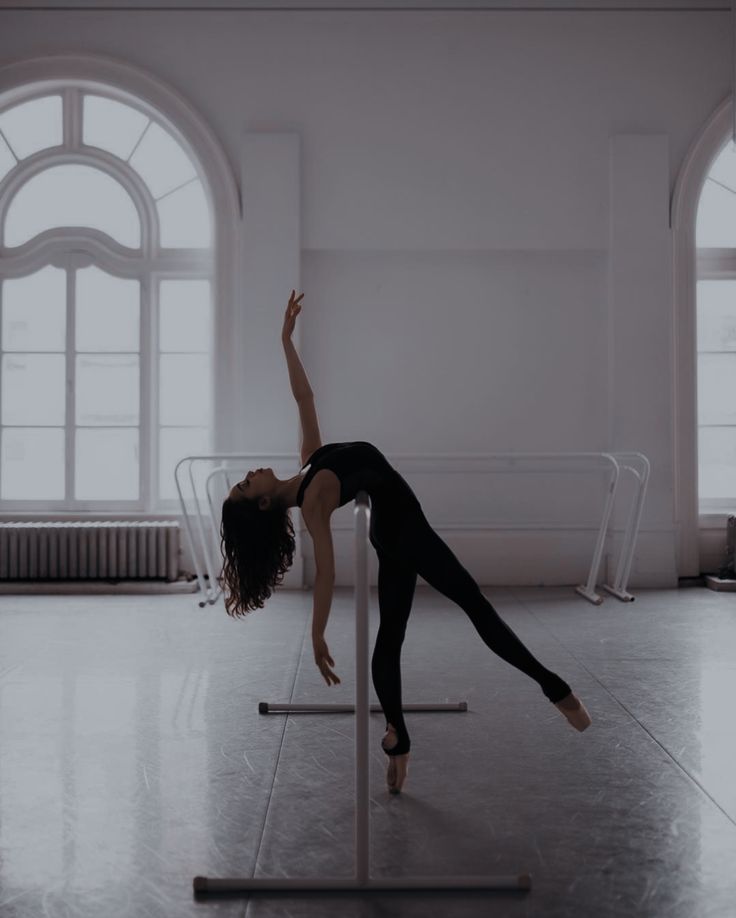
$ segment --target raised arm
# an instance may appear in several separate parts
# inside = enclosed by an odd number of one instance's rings
[[[286,311],[282,333],[282,342],[287,363],[291,388],[299,409],[302,434],[301,459],[303,464],[322,443],[313,395],[307,376],[291,338],[295,326],[296,318],[300,312],[303,293],[297,297],[293,289]]]

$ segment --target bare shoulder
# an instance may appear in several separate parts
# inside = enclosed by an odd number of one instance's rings
[[[311,521],[320,522],[328,519],[339,505],[340,495],[340,481],[335,473],[327,469],[322,469],[315,474],[305,490],[302,505],[302,514],[309,529]]]

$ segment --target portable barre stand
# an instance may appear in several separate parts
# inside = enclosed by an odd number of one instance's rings
[[[602,589],[622,601],[633,601],[634,597],[627,589],[650,473],[650,462],[641,452],[618,452],[602,453],[581,452],[577,453],[501,453],[400,455],[390,458],[400,472],[454,471],[451,466],[460,466],[462,471],[473,474],[497,471],[519,473],[586,471],[609,471],[607,492],[587,580],[575,588],[577,593],[593,604],[600,605],[603,600],[596,587],[611,518],[622,472],[634,476],[635,486],[613,584],[604,584]],[[175,481],[182,512],[182,520],[192,552],[192,559],[202,598],[199,605],[214,604],[220,595],[218,580],[219,564],[215,564],[213,551],[217,551],[219,526],[213,500],[212,485],[217,476],[222,476],[230,486],[230,475],[237,470],[226,463],[263,460],[293,461],[293,454],[251,453],[221,453],[185,457],[178,462],[175,469]],[[222,463],[208,473],[205,483],[208,522],[206,525],[195,478],[197,463]],[[469,529],[493,528],[483,524],[469,524],[458,528]],[[568,462],[587,465],[587,469],[566,469]],[[192,503],[194,524],[187,509],[187,499]],[[535,525],[518,525],[516,529],[537,529]],[[430,466],[439,462],[446,466],[439,470]]]
[[[362,491],[355,496],[355,549],[356,619],[355,656],[356,674],[355,707],[355,816],[354,826],[355,870],[353,877],[279,878],[252,877],[248,878],[211,878],[198,876],[193,879],[194,894],[199,896],[215,893],[266,893],[271,892],[350,891],[469,890],[511,890],[526,892],[532,888],[531,874],[445,877],[372,877],[370,869],[369,720],[369,617],[368,540],[370,505],[367,493]]]

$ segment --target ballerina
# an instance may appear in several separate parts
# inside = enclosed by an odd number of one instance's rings
[[[262,607],[293,562],[295,539],[289,509],[299,507],[313,543],[316,570],[313,594],[312,641],[315,662],[328,686],[340,683],[324,637],[336,578],[330,519],[334,510],[353,500],[358,491],[367,491],[371,501],[370,540],[378,556],[379,627],[371,662],[373,683],[387,722],[381,745],[388,758],[386,779],[389,792],[399,794],[406,780],[411,742],[402,711],[400,656],[418,575],[465,611],[486,645],[503,659],[531,677],[575,729],[583,732],[592,722],[586,708],[562,678],[542,665],[504,622],[448,546],[430,526],[412,489],[376,446],[364,440],[322,444],[312,389],[291,338],[304,294],[291,293],[284,320],[282,338],[292,392],[298,406],[302,428],[301,471],[287,480],[278,479],[271,468],[252,470],[231,489],[222,507],[223,581],[226,611],[235,618]]]

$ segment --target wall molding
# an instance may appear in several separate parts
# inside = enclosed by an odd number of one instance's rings
[[[345,12],[448,12],[452,13],[485,12],[515,12],[532,13],[569,12],[592,13],[628,12],[632,13],[671,12],[723,13],[730,11],[730,0],[620,0],[458,0],[457,4],[444,0],[214,0],[211,4],[197,0],[99,0],[25,0],[25,2],[5,5],[3,10],[22,11],[32,10],[59,11],[109,10],[122,12],[137,11],[189,11],[212,12],[232,11]]]

